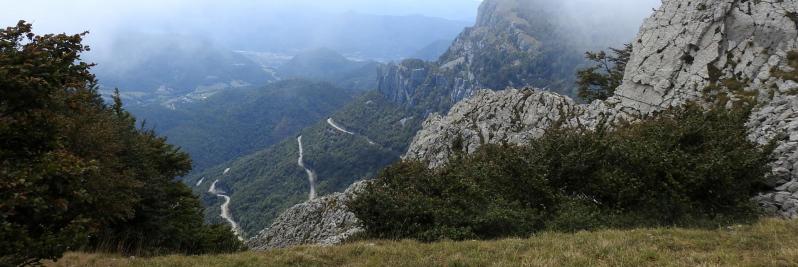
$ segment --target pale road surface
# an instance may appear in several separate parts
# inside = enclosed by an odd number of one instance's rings
[[[303,160],[304,158],[304,152],[302,142],[302,136],[297,136],[297,140],[299,148],[299,157],[296,163],[305,170],[307,174],[310,185],[309,200],[312,200],[316,198],[316,191],[315,184],[317,180],[316,173],[312,170],[306,167]]]
[[[231,226],[233,232],[237,237],[238,239],[243,241],[243,238],[240,226],[234,221],[231,213],[229,207],[231,200],[231,198],[216,189],[216,186],[219,180],[215,180],[211,186],[208,192],[217,196],[225,199],[225,202],[221,206],[221,212],[220,216],[224,219],[228,221]]]
[[[342,127],[336,124],[332,118],[328,118],[327,123],[332,127],[336,129],[341,132],[352,135],[355,135],[355,133],[348,131]]]
[[[355,135],[358,135],[353,132],[349,131],[337,124],[335,122],[332,118],[328,118],[327,122],[328,124],[329,125],[339,131],[350,135],[357,136]],[[367,137],[365,136],[363,136],[367,141],[370,145],[377,145],[377,144]]]

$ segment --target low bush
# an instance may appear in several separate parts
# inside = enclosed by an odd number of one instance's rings
[[[773,145],[761,146],[748,141],[745,125],[751,110],[743,108],[731,110],[720,108],[706,110],[693,104],[668,110],[634,124],[620,125],[610,132],[605,126],[594,129],[551,129],[543,137],[524,146],[504,145],[487,145],[472,155],[457,155],[444,167],[432,171],[419,162],[400,162],[386,169],[350,206],[363,223],[370,238],[411,238],[428,241],[444,239],[486,239],[510,236],[525,236],[541,230],[575,231],[588,229],[665,226],[714,226],[748,221],[756,217],[757,209],[749,199],[765,187],[763,182]]]

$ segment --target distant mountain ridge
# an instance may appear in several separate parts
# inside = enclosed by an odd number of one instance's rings
[[[297,55],[287,62],[276,69],[277,76],[281,79],[294,79],[298,78],[316,81],[323,81],[330,82],[341,88],[357,90],[371,90],[376,88],[377,84],[377,68],[381,64],[373,61],[356,61],[347,58],[333,50],[324,48],[320,48],[304,52]]]
[[[243,56],[213,44],[210,40],[193,36],[137,33],[129,33],[112,41],[108,50],[113,52],[104,54],[90,54],[89,60],[100,63],[94,68],[102,90],[108,93],[115,88],[119,88],[122,95],[128,105],[158,103],[168,106],[200,100],[225,89],[262,85],[276,79],[270,73],[265,71],[261,66]]]
[[[87,59],[98,64],[95,70],[103,95],[110,95],[117,87],[128,105],[159,103],[167,107],[174,108],[179,105],[204,99],[226,89],[261,85],[281,79],[277,69],[286,64],[282,79],[305,78],[316,81],[331,81],[341,87],[356,89],[372,89],[376,87],[376,62],[385,62],[410,56],[434,41],[453,39],[467,22],[420,16],[392,16],[363,14],[351,12],[336,14],[315,12],[298,14],[285,11],[269,11],[269,16],[252,14],[208,24],[198,21],[177,32],[158,32],[149,30],[157,21],[143,22],[141,28],[122,28],[116,35],[103,37],[103,41],[92,45],[94,52],[88,54]],[[338,55],[316,53],[322,50],[334,51],[359,63],[344,62],[347,66],[330,62],[292,62],[291,58],[299,56],[305,60],[319,60],[330,59]],[[356,68],[349,68],[362,62],[370,62]],[[326,68],[335,72],[324,73]],[[327,66],[324,70],[318,66]]]

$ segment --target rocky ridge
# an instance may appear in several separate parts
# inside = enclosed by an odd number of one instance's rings
[[[419,60],[406,60],[398,64],[389,64],[379,69],[379,91],[392,101],[409,106],[419,106],[435,111],[445,111],[455,103],[470,96],[477,90],[486,88],[501,89],[509,87],[539,86],[570,93],[565,90],[573,81],[561,77],[572,77],[578,65],[583,62],[582,54],[585,48],[573,47],[564,25],[553,15],[558,5],[546,0],[492,0],[482,2],[476,24],[472,27],[467,28],[456,38],[446,53],[435,62],[426,62]]]
[[[594,126],[599,118],[605,117],[612,121],[623,119],[629,120],[658,110],[692,101],[704,101],[707,91],[713,91],[733,101],[756,95],[758,104],[748,124],[751,139],[762,144],[783,133],[790,137],[776,148],[770,182],[775,191],[757,197],[757,201],[770,213],[789,218],[798,218],[798,114],[797,77],[798,65],[798,2],[789,1],[703,0],[667,0],[643,25],[633,45],[633,53],[626,70],[623,83],[610,99],[586,105],[578,105],[568,97],[529,89],[498,92],[483,91],[453,107],[447,116],[431,115],[413,141],[405,158],[425,161],[432,167],[443,165],[455,149],[471,153],[482,144],[507,142],[520,144],[539,135],[561,116],[568,115],[566,123]]]
[[[269,228],[265,229],[245,243],[253,250],[262,250],[308,244],[323,245],[330,245],[337,244],[362,231],[359,221],[346,207],[346,203],[353,198],[367,182],[359,182],[354,184],[342,193],[336,193],[298,204],[282,213]]]
[[[580,105],[570,98],[554,93],[538,90],[530,87],[523,89],[509,89],[501,91],[481,90],[472,97],[456,104],[445,117],[434,113],[423,123],[423,128],[416,136],[404,159],[421,160],[431,168],[441,167],[457,151],[473,153],[483,144],[497,144],[504,143],[523,144],[542,136],[547,128],[556,123],[563,123],[565,127],[581,125],[593,126],[606,114],[607,106],[602,102],[596,102],[590,105]]]

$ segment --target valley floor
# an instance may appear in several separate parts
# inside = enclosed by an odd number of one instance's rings
[[[46,266],[284,266],[751,266],[798,266],[798,221],[767,219],[753,225],[729,227],[714,230],[668,229],[611,230],[570,234],[564,233],[543,233],[527,239],[510,239],[494,241],[443,242],[427,244],[410,241],[366,241],[332,247],[301,247],[263,252],[245,252],[231,255],[183,256],[170,256],[151,258],[126,258],[113,255],[70,253],[56,263],[47,263]]]

